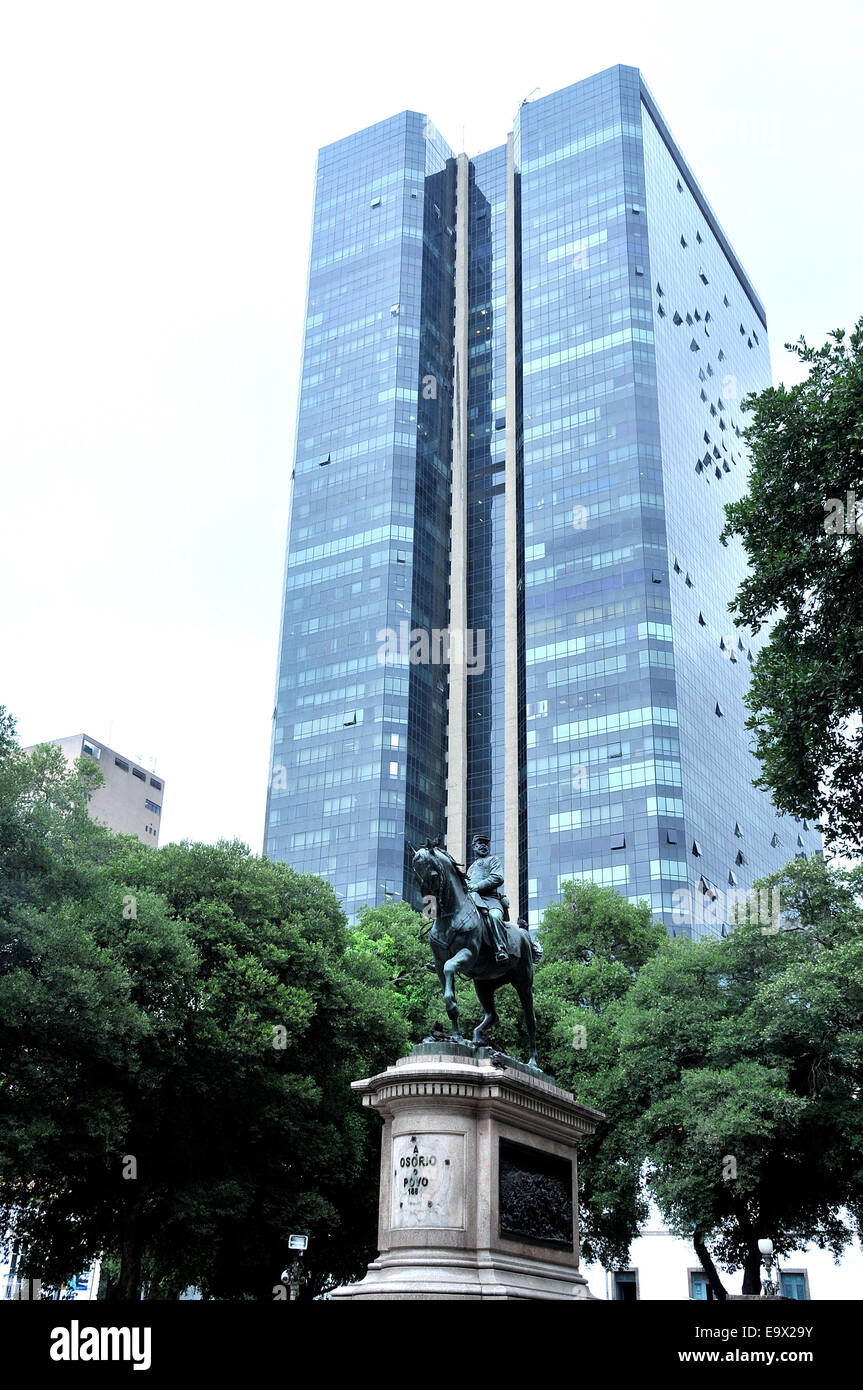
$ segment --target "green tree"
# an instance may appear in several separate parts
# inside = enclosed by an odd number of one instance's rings
[[[360,1273],[375,1247],[379,1125],[360,1108],[348,1084],[406,1050],[407,1022],[395,1007],[384,966],[353,971],[344,916],[329,884],[252,855],[242,844],[148,846],[94,827],[86,814],[86,772],[70,771],[45,750],[21,754],[8,721],[0,726],[0,1132],[0,1218],[10,1223],[30,1274],[57,1283],[101,1252],[118,1257],[114,1297],[135,1298],[143,1280],[173,1291],[191,1283],[218,1297],[272,1297],[287,1259],[287,1235],[297,1230],[310,1235],[305,1295]]]
[[[357,924],[350,933],[349,964],[354,978],[363,979],[369,971],[378,986],[385,984],[391,993],[392,1008],[403,1021],[411,1043],[418,1041],[429,1032],[442,1008],[442,991],[435,971],[427,967],[433,962],[427,934],[432,923],[405,903],[392,903],[376,907],[365,907],[359,912]]]
[[[672,1231],[692,1239],[717,1295],[725,1296],[717,1266],[744,1271],[743,1293],[760,1292],[758,1239],[770,1236],[780,1257],[810,1241],[839,1255],[862,1224],[863,1132],[859,1101],[863,1067],[863,912],[860,905],[861,873],[833,870],[817,859],[795,861],[759,886],[780,889],[786,927],[778,931],[743,921],[726,940],[670,940],[645,964],[625,1001],[619,1032],[621,1079],[639,1114],[633,1143],[649,1161],[649,1188]]]
[[[743,434],[753,458],[747,496],[727,506],[725,536],[740,536],[751,568],[730,608],[737,623],[755,631],[775,616],[768,641],[756,657],[746,698],[761,773],[756,784],[769,790],[778,808],[795,816],[816,818],[829,811],[825,834],[830,842],[854,855],[863,847],[863,460],[863,318],[848,337],[839,329],[817,350],[801,339],[791,350],[810,368],[807,380],[793,387],[769,388],[743,401],[753,418]]]
[[[625,1002],[645,964],[661,950],[667,935],[664,926],[653,922],[648,904],[632,905],[616,891],[591,884],[564,883],[561,903],[548,906],[543,915],[540,934],[545,955],[535,977],[540,1062],[559,1084],[573,1091],[578,1101],[602,1111],[606,1117],[595,1134],[579,1143],[581,1249],[586,1260],[611,1265],[626,1263],[631,1242],[648,1214],[639,1179],[643,1156],[634,1142],[638,1115],[632,1090],[626,1085],[619,1058],[619,1035]]]
[[[28,754],[18,747],[14,718],[0,705],[0,916],[20,905],[44,906],[62,896],[78,898],[85,894],[96,865],[111,839],[107,831],[95,824],[87,813],[87,795],[102,783],[102,774],[92,759],[82,757],[71,771],[60,749],[51,744],[41,745]]]

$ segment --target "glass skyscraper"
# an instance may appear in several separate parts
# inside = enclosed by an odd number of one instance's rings
[[[720,543],[724,504],[746,491],[741,398],[770,382],[766,318],[760,301],[636,68],[616,67],[521,108],[506,144],[474,158],[455,156],[426,117],[409,111],[325,148],[319,155],[265,838],[266,853],[333,881],[350,916],[362,903],[415,894],[406,847],[438,834],[462,860],[476,831],[490,832],[513,907],[534,925],[567,878],[598,882],[649,902],[674,931],[700,931],[701,913],[681,925],[676,892],[711,903],[822,843],[815,829],[778,813],[757,789],[742,700],[758,641],[732,627],[727,607],[746,568],[739,542]]]

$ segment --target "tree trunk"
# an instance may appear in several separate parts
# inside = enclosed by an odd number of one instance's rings
[[[761,1293],[761,1257],[758,1247],[758,1229],[760,1222],[757,1214],[754,1222],[744,1202],[738,1201],[733,1204],[738,1223],[746,1248],[746,1254],[744,1262],[744,1274],[742,1290],[743,1295],[757,1295]]]
[[[703,1270],[707,1276],[708,1282],[715,1299],[725,1301],[728,1295],[720,1279],[714,1263],[707,1249],[699,1229],[696,1227],[693,1234],[693,1243],[695,1251]]]
[[[107,1298],[112,1301],[138,1301],[140,1297],[142,1250],[142,1236],[140,1226],[140,1212],[135,1208],[125,1216],[123,1222],[120,1251],[121,1264],[118,1282],[111,1287]]]
[[[744,1274],[742,1290],[743,1295],[757,1295],[761,1293],[761,1257],[757,1244],[747,1246],[747,1252],[744,1264]]]

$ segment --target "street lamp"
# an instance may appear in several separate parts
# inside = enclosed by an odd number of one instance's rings
[[[772,1239],[766,1238],[758,1241],[758,1247],[767,1276],[762,1282],[762,1296],[769,1297],[775,1297],[779,1295],[779,1290],[773,1279],[772,1272],[774,1263],[773,1244]]]
[[[299,1295],[299,1287],[303,1278],[301,1257],[308,1247],[308,1236],[300,1234],[291,1234],[289,1237],[288,1248],[296,1253],[295,1259],[282,1273],[282,1280],[289,1284],[289,1298],[292,1302]]]

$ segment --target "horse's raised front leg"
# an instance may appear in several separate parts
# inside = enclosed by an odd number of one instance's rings
[[[468,964],[473,959],[473,954],[467,947],[459,951],[445,963],[443,968],[444,980],[444,995],[446,1010],[452,1024],[452,1041],[460,1043],[467,1043],[466,1039],[461,1035],[458,1027],[459,1013],[455,990],[454,977],[460,966]]]

